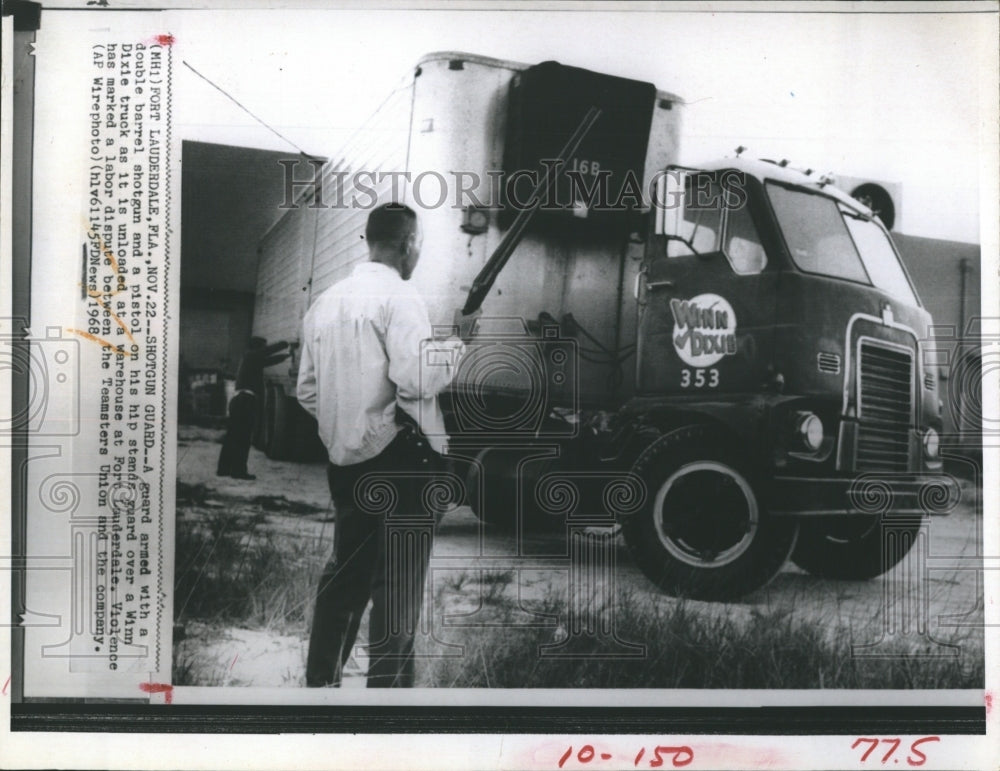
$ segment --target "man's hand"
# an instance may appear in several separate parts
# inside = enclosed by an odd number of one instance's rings
[[[462,313],[462,309],[456,309],[454,315],[453,324],[458,330],[458,335],[461,340],[466,342],[471,339],[477,321],[482,314],[481,308],[480,308],[467,315]]]
[[[435,361],[440,364],[447,362],[448,366],[453,367],[457,366],[458,362],[465,353],[465,342],[455,336],[451,336],[445,339],[429,341],[425,343],[430,354],[435,357]]]

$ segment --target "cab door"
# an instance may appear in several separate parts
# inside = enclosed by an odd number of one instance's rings
[[[759,392],[770,379],[778,265],[770,264],[759,233],[763,211],[757,211],[760,197],[737,178],[721,178],[718,172],[682,172],[674,179],[677,195],[660,196],[659,201],[672,201],[674,205],[654,217],[653,233],[648,238],[643,270],[638,279],[637,391],[642,395],[675,394],[708,398],[721,393]]]

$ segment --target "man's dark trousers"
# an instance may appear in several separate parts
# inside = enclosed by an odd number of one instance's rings
[[[414,680],[414,641],[423,601],[424,583],[433,539],[434,515],[423,507],[422,490],[433,478],[436,454],[408,429],[403,429],[378,457],[350,466],[328,465],[328,479],[335,508],[334,549],[320,579],[307,660],[306,679],[308,686],[339,685],[358,633],[361,617],[370,598],[368,687],[412,687]]]
[[[241,391],[236,393],[230,401],[228,407],[229,415],[226,432],[218,461],[217,476],[246,476],[248,472],[247,466],[248,458],[256,416],[256,397],[251,391]]]

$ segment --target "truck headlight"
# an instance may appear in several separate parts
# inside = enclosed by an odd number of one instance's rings
[[[795,424],[795,432],[798,439],[807,450],[813,452],[819,450],[822,444],[824,433],[824,429],[821,419],[813,413],[809,412],[798,412]]]
[[[923,445],[925,457],[931,460],[937,459],[939,454],[939,437],[936,431],[932,428],[928,428],[924,434],[923,439]]]

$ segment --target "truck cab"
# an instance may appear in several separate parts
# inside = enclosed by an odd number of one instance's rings
[[[632,467],[644,478],[651,504],[625,523],[626,536],[646,574],[669,589],[708,598],[729,594],[734,582],[758,586],[776,573],[788,556],[810,572],[830,577],[869,578],[894,566],[912,546],[924,515],[944,511],[957,492],[943,475],[938,443],[942,412],[935,370],[925,365],[922,350],[931,323],[884,227],[868,208],[822,180],[775,163],[736,158],[695,169],[668,168],[661,177],[636,292],[638,310],[636,396],[624,409],[658,430]]]

